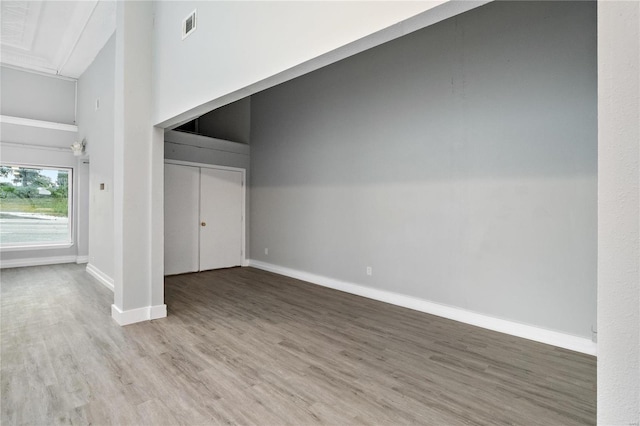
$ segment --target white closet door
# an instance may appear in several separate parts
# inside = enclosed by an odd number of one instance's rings
[[[241,266],[242,256],[242,184],[242,172],[218,169],[201,168],[200,195],[200,270],[205,270],[237,266]]]
[[[164,259],[165,275],[169,275],[199,271],[199,230],[200,168],[170,164],[165,164],[165,197],[164,201],[165,253]]]

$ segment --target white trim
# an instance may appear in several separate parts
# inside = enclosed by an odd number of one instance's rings
[[[54,78],[62,80],[78,82],[76,81],[79,79],[71,77],[58,74],[55,74],[56,70],[55,69],[35,66],[40,69],[27,68],[7,63],[2,63],[1,66],[6,68],[13,69],[18,71],[25,72],[42,76]]]
[[[63,70],[76,50],[77,46],[85,32],[94,14],[99,3],[99,1],[95,1],[95,2],[88,17],[86,20],[82,19],[84,21],[84,25],[76,19],[74,19],[73,25],[69,25],[69,27],[75,30],[81,25],[83,25],[78,35],[74,35],[75,41],[71,47],[68,51],[65,59],[61,62],[56,63],[56,68],[57,74],[60,74]],[[67,47],[69,46],[66,42],[69,38],[63,37],[64,42],[63,46]],[[74,17],[78,18],[78,15],[74,13]],[[59,52],[64,52],[64,50],[60,48]],[[65,35],[69,34],[67,32]]]
[[[114,290],[114,282],[113,278],[112,278],[90,263],[88,263],[86,267],[86,272],[89,274],[102,284],[113,292]]]
[[[242,174],[242,226],[241,230],[242,248],[241,246],[242,253],[240,264],[244,266],[248,265],[248,260],[246,250],[246,218],[247,214],[246,205],[246,194],[248,183],[246,177],[246,169],[241,168],[208,164],[176,160],[165,159],[165,164],[170,164],[194,167],[215,169],[239,172]],[[198,205],[198,211],[200,211],[200,207]],[[199,182],[201,182],[200,178]],[[199,190],[200,194],[201,190]]]
[[[30,244],[18,245],[14,245],[0,246],[0,251],[3,252],[26,251],[42,250],[59,249],[71,248],[75,244],[72,242],[63,242],[65,243],[47,244],[43,244],[41,243],[29,245]]]
[[[77,133],[79,128],[75,125],[53,122],[38,120],[29,119],[25,118],[2,115],[0,115],[0,123],[12,124],[30,127],[34,127],[64,131]]]
[[[12,246],[4,246],[0,245],[0,251],[11,251],[30,250],[47,249],[68,248],[73,247],[75,240],[76,216],[78,212],[76,208],[78,195],[77,190],[78,179],[76,176],[77,165],[68,166],[46,165],[35,164],[19,162],[2,163],[6,166],[14,166],[28,168],[50,169],[65,170],[68,172],[68,191],[67,202],[68,212],[67,216],[68,222],[68,240],[60,243],[45,244],[41,243],[30,244],[24,243]]]
[[[75,164],[72,165],[68,163],[66,164],[57,163],[45,164],[37,163],[21,162],[2,161],[3,165],[8,166],[13,166],[30,168],[53,169],[61,169],[74,170],[77,166],[77,161],[74,161]],[[23,148],[31,148],[44,149],[57,150],[61,147],[47,147],[39,145],[20,144],[12,143],[0,142],[0,147],[6,145],[19,146]],[[72,156],[72,158],[77,159],[77,157]],[[70,148],[69,150],[70,154],[71,152]]]
[[[74,123],[77,123],[77,113],[78,95],[78,89],[77,91],[78,86],[78,82],[77,79],[74,83]]]
[[[157,319],[166,317],[166,305],[160,305],[143,307],[124,311],[120,310],[115,304],[112,304],[112,318],[121,326],[149,320]]]
[[[224,152],[239,155],[250,155],[250,145],[244,143],[223,139],[211,137],[183,131],[171,130],[165,130],[165,137],[164,142],[179,145]]]
[[[178,160],[166,159],[164,164],[171,164],[189,166],[195,167],[216,169],[232,171],[243,172],[243,179],[246,173],[246,169],[242,168],[209,164],[205,163],[201,163],[185,161]]]
[[[158,319],[167,317],[167,308],[166,304],[161,305],[149,306],[150,316],[150,320]]]
[[[5,147],[13,147],[25,149],[34,149],[54,151],[60,151],[68,153],[71,157],[73,154],[69,146],[65,147],[56,146],[52,146],[33,144],[20,143],[8,142],[0,141],[0,146]],[[84,156],[79,158],[84,159]]]
[[[138,308],[125,311],[120,310],[115,304],[112,304],[112,318],[121,326],[139,322],[145,321],[149,319],[149,307]]]
[[[89,256],[77,256],[76,259],[76,263],[79,264],[85,264],[89,262]]]
[[[54,264],[75,263],[77,258],[74,254],[70,256],[40,257],[32,258],[14,259],[4,260],[0,260],[0,269],[35,266],[48,265]]]
[[[589,339],[494,317],[462,309],[388,291],[380,290],[288,268],[254,260],[249,260],[249,266],[334,289],[372,299],[450,319],[495,331],[595,356],[597,352],[597,345]]]

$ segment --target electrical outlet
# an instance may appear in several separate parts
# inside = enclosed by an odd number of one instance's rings
[[[366,273],[368,276],[372,276],[372,267],[368,266],[366,269]]]
[[[265,255],[268,255],[268,250],[270,249],[266,248],[264,250]]]

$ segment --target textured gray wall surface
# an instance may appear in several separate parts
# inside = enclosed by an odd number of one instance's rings
[[[596,4],[589,2],[495,2],[408,35],[253,96],[251,104],[251,258],[294,269],[411,296],[501,318],[589,338],[596,322],[597,136]],[[367,276],[365,267],[372,267],[373,275]]]

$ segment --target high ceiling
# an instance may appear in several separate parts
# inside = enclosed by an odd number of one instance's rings
[[[113,33],[116,27],[115,18],[116,2],[111,0],[67,1],[1,1],[1,37],[0,62],[4,65],[8,65],[56,75],[77,78],[86,70]]]

